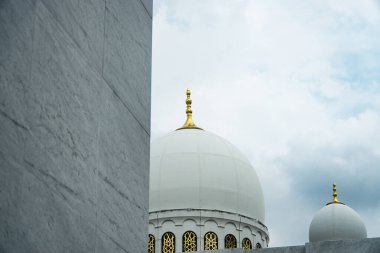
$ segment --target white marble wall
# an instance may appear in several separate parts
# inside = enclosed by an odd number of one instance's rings
[[[237,240],[237,247],[242,248],[242,239],[247,238],[251,241],[254,247],[259,242],[263,248],[268,246],[269,240],[267,228],[260,224],[255,220],[240,216],[236,214],[226,213],[218,211],[207,211],[185,210],[175,210],[173,211],[151,212],[150,215],[149,230],[149,234],[154,235],[156,242],[156,251],[157,253],[161,252],[161,239],[164,233],[171,232],[175,235],[176,239],[175,243],[176,252],[182,252],[182,239],[183,233],[190,230],[196,233],[197,237],[198,250],[204,250],[204,235],[209,231],[216,233],[218,237],[218,243],[219,249],[224,249],[224,239],[227,234],[233,234]]]
[[[150,121],[150,97],[152,0],[1,0],[0,5],[0,209],[0,252],[146,252],[147,247]]]

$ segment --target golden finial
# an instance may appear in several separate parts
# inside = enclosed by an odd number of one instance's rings
[[[190,98],[191,93],[190,89],[187,89],[186,94],[187,95],[186,102],[186,111],[187,117],[186,121],[182,127],[177,129],[177,130],[184,129],[198,129],[203,130],[203,129],[196,126],[193,121],[192,116],[192,110],[191,106],[192,102],[191,97]]]
[[[339,202],[337,198],[337,194],[336,185],[334,182],[333,187],[333,202],[338,203]]]
[[[337,184],[333,183],[333,201],[328,203],[327,204],[327,205],[336,203],[341,204],[345,204],[341,202],[340,202],[337,197],[337,192],[336,185]]]

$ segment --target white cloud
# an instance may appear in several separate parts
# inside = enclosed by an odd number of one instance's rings
[[[330,198],[330,186],[333,180],[338,180],[344,196],[365,218],[370,236],[380,236],[380,230],[376,229],[380,222],[376,216],[380,209],[376,186],[380,180],[380,116],[379,112],[380,106],[380,35],[380,14],[378,4],[374,1],[280,1],[228,1],[224,0],[202,1],[169,0],[155,2],[153,41],[152,111],[152,139],[182,125],[185,119],[184,93],[188,86],[192,89],[194,119],[197,124],[228,139],[242,150],[249,158],[259,174],[265,193],[267,209],[267,224],[270,230],[271,246],[302,244],[308,241],[308,227],[312,217]],[[357,184],[369,184],[362,188],[363,194],[372,195],[372,201],[358,194]],[[373,218],[373,223],[367,224]]]

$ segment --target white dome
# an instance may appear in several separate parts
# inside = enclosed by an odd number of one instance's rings
[[[261,186],[255,171],[249,162],[239,150],[226,140],[214,134],[198,129],[182,129],[170,133],[158,139],[151,144],[150,197],[149,208],[151,212],[169,210],[190,209],[213,210],[240,214],[264,222],[265,216],[264,201]]]
[[[316,214],[311,223],[309,230],[309,241],[312,242],[328,240],[360,239],[366,238],[367,236],[366,228],[362,220],[358,214],[351,208],[341,203],[332,203],[325,206]]]

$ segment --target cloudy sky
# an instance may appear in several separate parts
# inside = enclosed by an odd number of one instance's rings
[[[380,237],[380,0],[322,0],[308,1],[280,0],[155,0],[153,24],[152,115],[152,140],[183,125],[185,118],[185,91],[188,86],[192,91],[194,119],[198,125],[231,141],[249,158],[255,168],[262,183],[266,205],[266,224],[269,229],[271,241],[269,246],[278,246],[302,244],[308,241],[308,229],[313,215],[331,199],[331,184],[336,181],[340,199],[353,208],[361,215],[367,227],[369,237]]]

